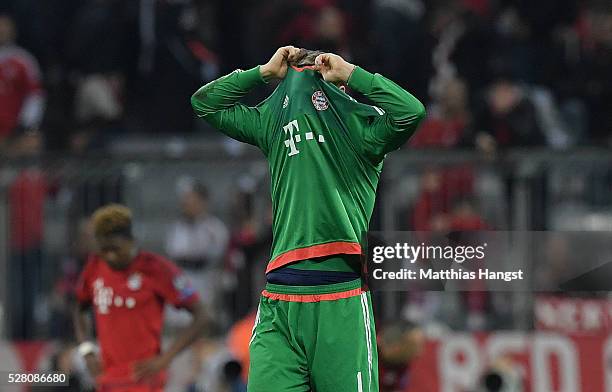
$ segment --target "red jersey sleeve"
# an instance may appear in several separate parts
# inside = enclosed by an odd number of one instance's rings
[[[156,263],[156,268],[153,269],[154,290],[158,296],[162,298],[165,302],[169,303],[178,308],[185,308],[199,301],[199,296],[191,283],[190,279],[184,274],[182,270],[173,263],[165,259],[159,258]]]
[[[34,57],[28,53],[23,52],[21,56],[17,59],[20,66],[23,80],[23,84],[27,90],[28,94],[37,93],[42,93],[41,72],[38,63]]]
[[[95,259],[90,256],[77,281],[75,289],[75,295],[78,302],[82,304],[90,304],[93,299],[91,286],[96,263]]]

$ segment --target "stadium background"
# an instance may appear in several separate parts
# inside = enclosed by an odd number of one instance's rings
[[[188,97],[201,85],[236,68],[246,68],[265,62],[277,47],[285,44],[334,51],[354,63],[393,79],[427,104],[428,118],[408,146],[388,157],[371,226],[377,230],[514,230],[606,232],[612,229],[612,7],[609,1],[571,0],[351,0],[208,1],[204,0],[3,0],[0,10],[14,21],[21,53],[0,45],[0,65],[7,56],[18,56],[28,80],[11,93],[0,91],[0,109],[20,104],[22,96],[38,97],[39,112],[0,131],[0,370],[59,368],[81,377],[84,367],[75,357],[70,316],[73,284],[91,246],[91,233],[86,218],[95,208],[109,202],[122,202],[134,210],[137,237],[144,248],[168,254],[186,197],[197,197],[196,206],[208,205],[206,225],[226,234],[215,249],[199,249],[216,289],[206,294],[217,310],[219,328],[194,352],[185,353],[173,366],[171,391],[183,391],[190,380],[213,392],[227,390],[222,370],[229,357],[244,361],[240,337],[244,338],[261,287],[270,238],[270,205],[266,162],[256,150],[232,141],[193,118]],[[386,350],[403,358],[404,391],[479,391],[481,379],[493,369],[508,381],[522,380],[507,391],[612,391],[612,344],[607,340],[612,329],[612,303],[607,292],[574,293],[414,292],[376,294],[378,329],[389,331]],[[563,271],[564,263],[579,263],[588,245],[554,241],[540,245],[547,256],[560,264],[541,278],[541,287]],[[248,97],[252,104],[266,96],[274,86],[266,86]],[[0,38],[10,27],[6,16],[0,19]],[[0,72],[0,86],[9,85],[11,74]],[[173,336],[181,316],[171,322],[166,335]],[[189,191],[206,187],[205,201]]]

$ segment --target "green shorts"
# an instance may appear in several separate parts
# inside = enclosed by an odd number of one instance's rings
[[[378,363],[376,347],[376,336],[370,294],[362,289],[362,281],[358,279],[350,282],[321,286],[285,286],[268,284],[262,294],[250,344],[250,366],[247,392],[378,392]]]

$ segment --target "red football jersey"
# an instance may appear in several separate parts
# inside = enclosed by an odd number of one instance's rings
[[[160,351],[164,304],[169,303],[178,308],[187,307],[200,299],[185,275],[170,261],[158,255],[141,250],[126,270],[114,270],[102,259],[96,255],[90,257],[79,279],[76,290],[77,301],[84,304],[90,304],[94,307],[96,330],[102,358],[103,373],[98,383],[130,383],[134,363],[158,355]],[[156,381],[163,383],[164,375]]]

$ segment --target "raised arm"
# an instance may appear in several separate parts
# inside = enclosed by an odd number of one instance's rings
[[[213,126],[234,139],[262,147],[263,133],[261,120],[262,116],[261,109],[257,107],[249,107],[237,102],[256,86],[274,78],[283,79],[287,72],[287,61],[300,50],[291,46],[287,46],[278,49],[269,62],[246,71],[238,70],[209,83],[202,87],[191,96],[191,103],[195,113]]]
[[[202,118],[210,124],[228,136],[237,140],[254,145],[259,146],[258,132],[261,128],[261,114],[258,108],[238,103],[240,99],[256,86],[264,81],[260,73],[260,67],[258,66],[246,71],[238,70],[211,82],[200,88],[191,98],[191,104],[197,116]]]
[[[383,109],[384,113],[364,129],[363,140],[365,151],[373,160],[381,160],[385,154],[398,148],[404,144],[416,130],[418,126],[425,116],[425,109],[423,104],[411,94],[395,83],[379,74],[373,74],[359,67],[349,63],[337,55],[327,53],[318,56],[315,62],[317,68],[325,80],[335,83],[346,83],[351,88],[361,93],[370,99],[374,104]]]

